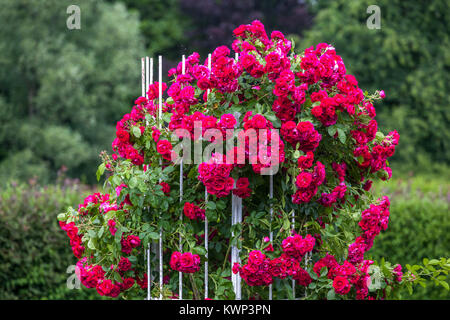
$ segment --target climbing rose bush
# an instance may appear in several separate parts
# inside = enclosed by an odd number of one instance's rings
[[[179,272],[184,273],[183,298],[201,299],[204,295],[205,237],[209,240],[209,296],[216,299],[234,299],[231,273],[243,278],[242,298],[268,299],[268,286],[273,285],[273,299],[299,298],[314,299],[382,299],[390,296],[401,286],[417,282],[421,277],[383,260],[378,263],[366,258],[376,236],[389,226],[389,197],[376,198],[369,192],[374,179],[388,180],[393,175],[388,162],[400,140],[396,130],[385,134],[378,130],[374,104],[384,97],[384,91],[368,93],[359,88],[355,77],[347,73],[343,60],[331,45],[323,43],[295,53],[293,43],[278,31],[273,31],[269,37],[259,20],[234,29],[235,39],[231,48],[224,46],[215,48],[208,68],[208,60],[194,53],[186,58],[184,74],[181,62],[168,72],[169,83],[162,83],[163,98],[159,96],[159,83],[150,84],[146,97],[138,97],[130,111],[117,123],[112,155],[104,152],[97,176],[106,175],[103,192],[88,196],[81,205],[58,216],[61,228],[67,232],[74,255],[78,258],[77,272],[82,284],[104,296],[144,297],[147,287],[145,248],[151,247],[152,297],[177,298]],[[183,194],[180,202],[180,155],[175,150],[180,138],[189,137],[189,144],[206,150],[198,163],[183,163]],[[231,196],[241,197],[243,204],[243,223],[231,224]],[[158,251],[159,230],[163,230],[163,291],[160,293]],[[272,157],[279,166],[273,176],[273,199],[269,199],[269,176],[264,171],[274,164],[263,160]],[[240,263],[231,264],[230,245],[237,245],[240,250]],[[266,136],[259,135],[252,141],[252,131],[265,130]],[[163,99],[161,120],[158,109],[158,100]],[[206,217],[209,223],[208,235],[203,232]],[[230,141],[234,142],[231,148],[219,149]],[[296,284],[294,292],[291,285],[292,280]]]

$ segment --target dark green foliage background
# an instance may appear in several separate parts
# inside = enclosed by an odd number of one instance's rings
[[[450,223],[449,200],[450,186],[447,181],[441,178],[426,176],[405,179],[397,178],[390,182],[376,184],[374,192],[379,196],[389,194],[391,202],[390,218],[388,229],[380,233],[375,240],[373,248],[367,253],[367,257],[372,257],[378,261],[383,257],[394,263],[400,263],[406,271],[405,265],[421,264],[424,258],[433,258],[448,257],[450,253]],[[402,293],[402,299],[449,299],[450,295],[448,291],[429,282],[426,288],[418,286],[412,296],[405,289]]]
[[[57,170],[63,166],[67,167],[69,176],[79,178],[95,184],[95,171],[99,162],[98,153],[110,146],[113,139],[115,122],[128,110],[133,98],[140,94],[140,56],[143,51],[138,16],[128,12],[122,3],[108,4],[101,1],[80,0],[76,2],[81,8],[81,30],[69,30],[65,24],[69,15],[65,11],[73,1],[61,0],[29,1],[25,0],[1,0],[0,16],[0,179],[5,180],[12,178],[25,181],[34,175],[42,182],[54,181]]]
[[[72,253],[67,235],[60,228],[54,216],[71,206],[77,205],[90,190],[86,187],[73,180],[64,180],[53,186],[45,187],[34,184],[10,184],[0,189],[0,299],[97,299],[101,297],[93,290],[88,290],[81,285],[81,290],[69,290],[66,285],[67,278],[74,273],[66,273],[68,267],[75,264],[77,260]]]

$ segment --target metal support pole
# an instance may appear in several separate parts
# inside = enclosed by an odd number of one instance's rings
[[[179,181],[180,185],[180,203],[182,203],[183,199],[183,159],[181,159],[180,166],[180,177]],[[183,298],[183,273],[179,271],[179,299],[182,300]],[[182,58],[182,74],[185,74],[185,55],[183,55]],[[179,237],[179,251],[182,252],[182,236],[180,232]],[[180,222],[182,222],[183,218],[183,210],[181,210],[180,215]]]
[[[162,93],[162,56],[158,56],[158,80],[159,98],[158,119],[159,129],[163,128],[162,127],[162,98],[163,100]],[[159,241],[159,271],[160,293],[160,300],[162,300],[163,296],[163,240],[163,230],[161,226],[160,228]],[[162,165],[161,161],[160,160],[160,165]]]
[[[292,226],[292,231],[296,230],[295,229],[295,213],[296,212],[292,211],[292,218],[291,222]],[[296,280],[292,279],[292,291],[294,301],[295,299],[295,287],[296,289],[295,281]]]
[[[273,177],[272,173],[269,177],[269,199],[272,200],[273,198]],[[269,286],[269,300],[272,300],[273,298],[273,287],[271,283]],[[272,223],[273,215],[273,206],[271,202],[270,207],[270,223]],[[273,239],[273,232],[271,228],[270,229],[270,236],[269,234],[270,243],[272,243]]]
[[[233,226],[242,222],[242,199],[236,195],[232,194],[232,226]],[[232,273],[232,278],[233,288],[235,295],[235,300],[241,300],[242,296],[241,291],[241,278],[239,274]],[[240,263],[240,254],[239,256],[240,251],[238,245],[232,245],[231,250],[231,263],[232,267],[235,263]],[[233,239],[235,235],[233,231],[232,235]]]

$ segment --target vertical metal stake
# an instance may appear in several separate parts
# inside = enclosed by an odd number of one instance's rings
[[[242,222],[242,199],[236,195],[232,194],[232,226],[233,226]],[[241,291],[241,278],[239,274],[232,274],[232,278],[233,288],[235,295],[235,300],[241,300],[242,296]],[[232,245],[231,250],[231,267],[236,263],[240,263],[240,252],[239,248],[237,243],[237,245]],[[232,235],[233,239],[235,235],[233,231]]]
[[[163,128],[162,127],[162,98],[163,100],[162,93],[162,56],[158,56],[158,78],[159,84],[158,82],[159,96],[159,104],[158,119],[159,129]],[[160,300],[162,300],[163,296],[163,230],[161,226],[160,228],[159,243],[159,271],[160,293]],[[162,164],[160,160],[160,162],[160,167]]]
[[[272,173],[269,177],[269,199],[272,200],[273,198],[273,177]],[[272,300],[273,298],[273,287],[271,283],[269,286],[269,300]],[[271,202],[270,207],[270,221],[272,224],[273,212],[273,206]],[[272,243],[273,239],[273,232],[271,228],[270,229],[270,236],[269,234],[270,243]]]
[[[183,159],[181,159],[180,166],[180,179],[179,181],[180,185],[180,203],[182,203],[183,199]],[[179,299],[182,300],[183,298],[183,273],[179,271]],[[182,74],[185,74],[185,55],[183,55],[182,58]],[[180,232],[179,237],[179,251],[182,252],[182,236]],[[183,217],[183,209],[180,213],[180,220],[182,223]]]
[[[292,218],[291,222],[292,226],[292,231],[296,230],[295,229],[295,213],[293,210],[292,214]],[[296,280],[292,279],[292,290],[293,298],[295,301],[295,281]]]

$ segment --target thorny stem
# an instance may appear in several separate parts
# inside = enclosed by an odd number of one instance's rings
[[[224,271],[226,264],[226,263],[228,259],[229,254],[231,247],[231,241],[229,241],[229,243],[225,257],[221,272],[220,274],[222,274],[223,270]]]
[[[193,289],[193,292],[194,300],[200,300],[200,298],[198,290],[196,285],[192,274],[189,274],[189,278]]]

